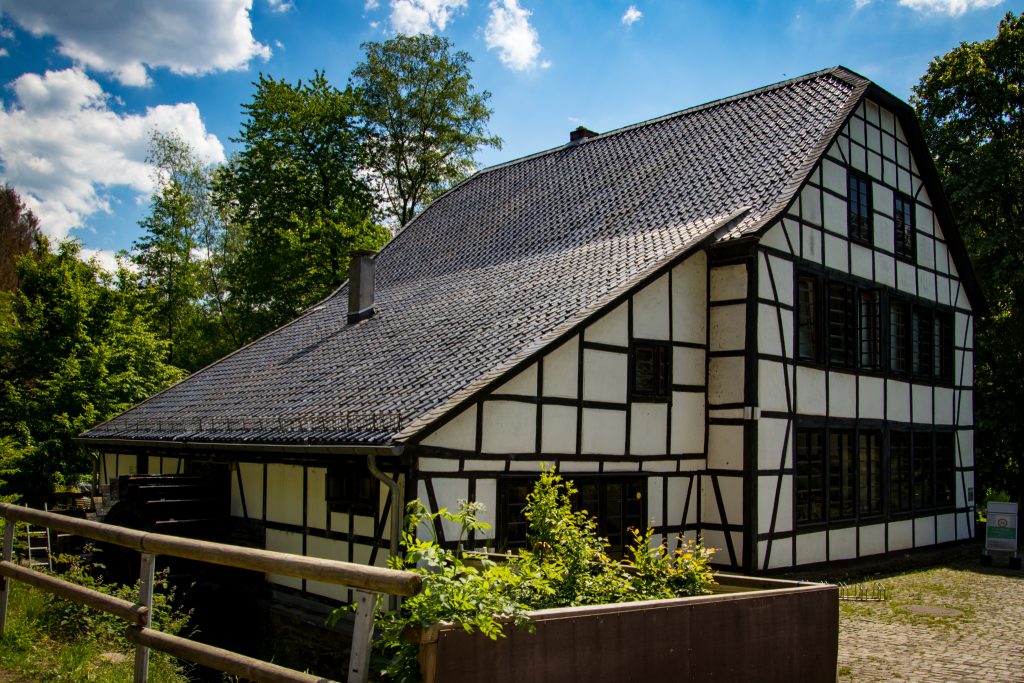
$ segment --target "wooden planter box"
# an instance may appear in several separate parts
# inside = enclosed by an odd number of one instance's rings
[[[838,647],[838,588],[830,585],[724,575],[718,575],[715,594],[675,599],[543,610],[529,613],[537,630],[533,633],[507,625],[506,637],[493,641],[477,633],[467,633],[460,625],[438,624],[420,633],[420,662],[425,683],[474,683],[480,681],[517,683],[578,681],[585,683],[661,680],[676,681],[724,681],[835,682]]]

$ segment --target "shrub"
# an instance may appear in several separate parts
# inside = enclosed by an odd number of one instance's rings
[[[547,467],[525,502],[524,514],[528,522],[528,548],[498,564],[485,558],[468,564],[461,545],[471,532],[486,531],[490,526],[478,520],[481,503],[461,501],[455,514],[444,508],[432,514],[416,499],[407,508],[407,524],[401,540],[406,556],[392,559],[392,566],[422,575],[422,591],[404,602],[399,612],[378,613],[376,623],[375,664],[386,681],[419,681],[418,646],[407,633],[440,622],[457,623],[470,632],[477,630],[492,639],[504,637],[503,628],[509,622],[530,629],[527,612],[536,609],[678,597],[706,593],[714,580],[709,565],[713,550],[680,536],[678,549],[670,551],[663,545],[651,546],[653,529],[632,530],[634,540],[624,563],[616,562],[607,554],[608,542],[598,535],[596,521],[585,511],[573,509],[571,502],[575,486]],[[441,519],[456,523],[461,531],[453,550],[441,547],[433,531]],[[419,528],[427,529],[428,540],[418,538]]]

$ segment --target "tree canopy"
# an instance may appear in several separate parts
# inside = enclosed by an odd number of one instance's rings
[[[71,441],[78,433],[131,407],[185,375],[166,362],[168,347],[149,327],[150,311],[128,273],[108,275],[94,262],[82,262],[78,243],[65,241],[53,252],[47,239],[40,237],[32,252],[18,260],[19,291],[0,306],[0,496],[21,495],[26,501],[37,503],[53,488],[74,483],[77,477],[92,470],[86,451]]]
[[[287,322],[306,307],[319,300],[347,279],[348,253],[353,249],[377,249],[387,240],[387,232],[372,222],[373,198],[361,176],[363,134],[355,119],[353,93],[332,87],[322,72],[316,72],[310,82],[293,84],[260,74],[252,102],[243,106],[247,118],[237,140],[243,147],[218,175],[215,184],[216,199],[228,217],[226,278],[233,305],[243,311],[244,337],[248,340]]]
[[[976,396],[978,468],[983,485],[1024,496],[1024,425],[1019,418],[1019,406],[1024,404],[1024,167],[1024,17],[1008,13],[999,25],[995,39],[961,44],[950,52],[933,60],[914,91],[913,102],[989,304],[990,314],[978,322],[976,338]]]
[[[487,106],[490,92],[475,92],[469,67],[472,59],[465,51],[454,51],[447,38],[422,34],[415,36],[399,35],[382,43],[364,43],[365,59],[353,69],[354,92],[360,114],[368,129],[366,162],[382,201],[384,214],[402,227],[431,199],[466,176],[473,168],[473,155],[481,146],[500,147],[502,139],[488,134],[486,126],[492,112]]]
[[[16,262],[18,257],[33,250],[39,236],[39,221],[31,210],[27,209],[15,189],[9,185],[4,185],[0,191],[0,291],[14,291],[17,287]]]

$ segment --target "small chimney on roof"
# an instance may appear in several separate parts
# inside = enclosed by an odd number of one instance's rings
[[[577,143],[590,138],[597,136],[597,133],[582,126],[580,126],[570,132],[570,143]]]
[[[374,312],[375,274],[375,251],[355,251],[351,253],[349,284],[349,301],[347,321],[352,324],[370,317]]]

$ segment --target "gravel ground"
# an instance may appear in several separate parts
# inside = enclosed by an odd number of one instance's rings
[[[847,583],[847,594],[877,595],[884,589],[884,601],[841,601],[840,610],[839,682],[921,681],[926,682],[1024,682],[1024,572],[1007,568],[1005,559],[991,567],[980,567],[977,547],[972,545],[923,556],[910,556],[903,567],[876,568],[876,573],[848,577],[834,574],[812,577]]]

